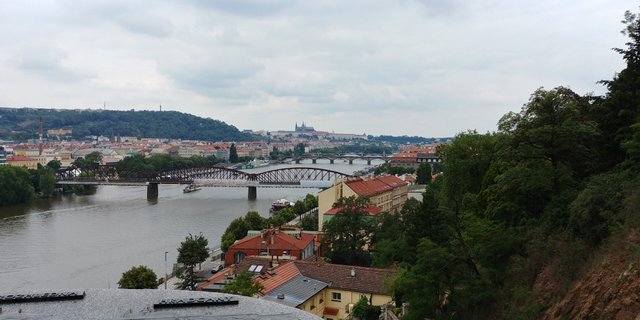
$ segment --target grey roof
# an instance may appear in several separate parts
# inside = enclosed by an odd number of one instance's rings
[[[303,303],[325,288],[329,286],[329,284],[301,275],[299,275],[280,286],[270,291],[263,297],[264,299],[295,307]],[[284,299],[278,299],[278,294],[284,294]]]
[[[86,289],[78,292],[86,291],[85,297],[80,300],[11,303],[0,303],[0,320],[11,319],[47,320],[106,319],[112,320],[123,319],[160,319],[219,320],[223,319],[240,320],[276,319],[293,320],[315,320],[320,318],[304,311],[268,301],[248,297],[206,292],[151,289],[136,290],[114,289]],[[235,305],[205,306],[198,306],[163,309],[154,309],[154,304],[158,303],[164,299],[178,299],[183,300],[203,298],[208,299],[229,296],[236,297],[240,301]],[[52,291],[37,291],[7,292],[0,291],[0,295],[32,294]]]

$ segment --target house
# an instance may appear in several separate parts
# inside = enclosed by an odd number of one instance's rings
[[[308,260],[302,261],[296,260],[283,263],[277,267],[256,275],[254,279],[263,285],[262,298],[300,309],[328,320],[346,319],[350,314],[354,305],[362,296],[366,297],[371,305],[380,306],[392,301],[392,297],[388,292],[387,287],[396,276],[396,270],[333,264]]]
[[[6,162],[7,165],[12,166],[20,167],[24,167],[28,169],[37,169],[37,166],[39,162],[38,158],[24,156],[20,156],[16,155],[17,156],[11,156],[7,157]]]
[[[225,265],[228,265],[240,263],[246,256],[267,256],[273,259],[305,259],[315,254],[317,235],[312,233],[306,233],[301,231],[297,232],[292,235],[282,231],[278,228],[271,228],[262,231],[260,234],[249,236],[237,241],[228,248],[225,257]]]
[[[408,183],[394,176],[380,176],[371,178],[361,178],[349,180],[340,180],[335,182],[333,186],[320,192],[318,196],[319,202],[318,210],[319,214],[319,230],[322,230],[324,220],[324,214],[331,210],[334,204],[338,199],[351,196],[368,198],[370,204],[379,207],[381,211],[390,212],[399,212],[406,201],[408,196]]]

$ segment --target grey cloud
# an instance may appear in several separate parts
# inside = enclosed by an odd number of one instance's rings
[[[67,53],[54,47],[42,46],[27,46],[22,49],[7,61],[8,66],[26,73],[38,75],[48,80],[59,82],[77,82],[91,77],[90,75],[73,69],[67,66],[64,62],[68,57]]]
[[[298,1],[288,0],[219,0],[215,1],[201,0],[190,0],[191,3],[197,6],[229,13],[237,15],[250,16],[267,16],[276,14],[281,12],[287,8],[295,5]]]

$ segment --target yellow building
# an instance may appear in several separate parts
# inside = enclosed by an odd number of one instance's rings
[[[381,176],[372,178],[361,178],[353,180],[343,180],[335,182],[333,186],[320,192],[318,196],[318,211],[319,215],[318,224],[318,230],[322,230],[324,222],[329,218],[325,219],[324,214],[332,209],[334,203],[339,199],[353,196],[358,197],[367,197],[370,204],[375,206],[386,212],[399,212],[406,201],[408,196],[408,183],[394,176]]]
[[[39,164],[38,158],[29,157],[25,156],[10,156],[12,157],[7,157],[7,165],[19,167],[24,167],[28,169],[37,169],[38,162]]]
[[[328,320],[347,319],[350,315],[354,306],[363,295],[368,300],[370,305],[381,306],[392,301],[392,296],[388,293],[387,288],[396,275],[396,270],[390,269],[369,268],[354,266],[332,264],[312,261],[290,261],[256,276],[256,280],[263,285],[262,298],[297,308]]]

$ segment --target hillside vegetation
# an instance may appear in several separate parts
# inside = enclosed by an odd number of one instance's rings
[[[625,33],[630,39],[625,48],[617,49],[627,66],[610,81],[602,81],[609,90],[605,96],[582,96],[565,87],[536,90],[520,112],[507,114],[500,119],[498,132],[483,134],[471,131],[458,134],[453,143],[441,146],[438,151],[445,161],[443,176],[427,186],[422,202],[409,200],[399,215],[380,215],[380,228],[374,235],[374,267],[400,266],[401,273],[392,286],[397,299],[410,303],[409,319],[636,319],[640,312],[640,178],[640,18],[628,12],[625,16]]]
[[[193,140],[223,141],[246,141],[251,140],[250,136],[241,132],[235,127],[218,120],[207,119],[184,113],[173,111],[132,111],[96,110],[72,110],[21,108],[0,108],[0,139],[7,139],[22,140],[32,138],[37,138],[38,126],[38,118],[42,116],[44,124],[44,130],[51,129],[71,129],[73,138],[81,139],[87,136],[127,136],[161,138],[171,138]]]

